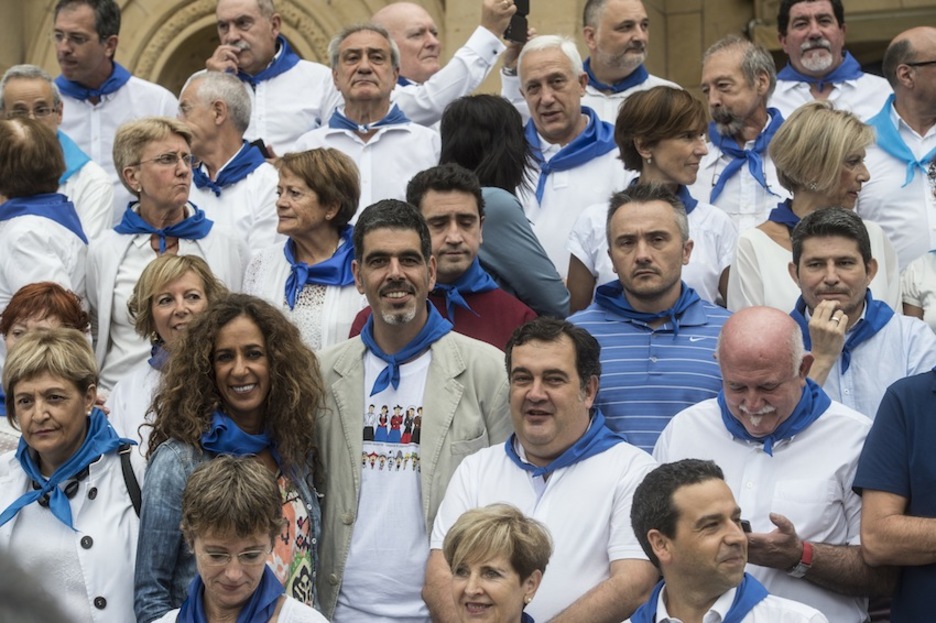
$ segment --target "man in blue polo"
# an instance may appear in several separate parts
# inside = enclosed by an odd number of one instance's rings
[[[691,405],[716,396],[721,386],[721,375],[714,357],[718,333],[730,312],[704,300],[681,280],[682,266],[688,263],[693,246],[689,233],[685,209],[677,197],[661,186],[637,185],[612,197],[607,224],[609,252],[618,280],[598,287],[594,304],[571,317],[569,321],[591,332],[601,344],[602,377],[597,402],[612,429],[626,434],[631,443],[649,452],[672,416]]]

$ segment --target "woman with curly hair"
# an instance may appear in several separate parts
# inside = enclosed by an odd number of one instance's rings
[[[149,442],[149,461],[144,488],[135,582],[135,609],[138,620],[147,623],[180,606],[196,571],[195,560],[180,531],[181,499],[187,478],[199,464],[219,454],[251,455],[277,476],[287,523],[267,561],[292,597],[313,605],[321,512],[313,481],[316,460],[315,415],[322,403],[324,391],[317,359],[301,340],[298,330],[276,308],[256,297],[233,293],[218,300],[191,324],[174,349],[153,402],[155,420]]]

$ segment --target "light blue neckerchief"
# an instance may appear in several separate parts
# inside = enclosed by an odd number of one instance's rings
[[[882,110],[868,121],[868,125],[875,129],[877,145],[887,154],[906,164],[906,177],[901,187],[905,187],[913,180],[917,167],[927,174],[927,167],[936,155],[936,146],[921,158],[917,159],[900,135],[898,129],[892,121],[890,112],[896,98],[892,93],[886,101]]]

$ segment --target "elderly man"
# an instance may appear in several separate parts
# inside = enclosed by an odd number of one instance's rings
[[[902,378],[930,370],[936,365],[936,336],[923,321],[894,312],[885,302],[874,299],[868,287],[877,270],[877,261],[872,257],[869,237],[864,222],[852,211],[837,207],[818,210],[804,217],[792,232],[793,259],[788,270],[802,293],[791,315],[801,327],[804,341],[814,360],[809,375],[832,398],[873,419],[888,386]]]
[[[192,152],[198,163],[193,169],[193,186],[190,192],[190,201],[205,211],[206,215],[233,238],[243,241],[254,253],[278,241],[276,232],[278,221],[276,209],[278,176],[275,168],[264,160],[264,156],[257,147],[248,143],[243,137],[250,121],[251,105],[247,89],[237,78],[229,74],[201,71],[190,77],[180,93],[179,117],[193,133]]]
[[[608,623],[624,620],[645,600],[657,576],[636,542],[628,517],[635,488],[654,464],[652,459],[606,427],[601,412],[593,406],[601,372],[600,346],[588,332],[559,319],[541,317],[518,328],[506,347],[506,362],[510,385],[510,413],[516,433],[503,445],[493,446],[465,458],[450,482],[432,532],[430,557],[423,594],[435,621],[455,620],[450,586],[451,572],[440,550],[447,531],[464,511],[496,502],[509,502],[548,527],[554,539],[554,552],[539,591],[526,610],[536,621]]]
[[[610,194],[625,187],[634,174],[625,171],[617,157],[613,124],[600,120],[592,109],[580,105],[588,78],[574,43],[569,39],[553,35],[545,35],[534,38],[524,46],[518,61],[521,89],[532,116],[526,126],[526,137],[534,152],[538,167],[535,192],[525,191],[521,199],[526,213],[545,251],[563,278],[568,272],[569,258],[566,243],[577,218],[585,207],[606,201]]]
[[[810,605],[838,623],[861,623],[867,619],[867,595],[888,594],[894,579],[890,569],[873,570],[862,559],[859,535],[861,500],[851,489],[859,454],[871,424],[867,417],[833,400],[807,375],[814,358],[804,350],[801,331],[791,318],[775,308],[751,307],[734,314],[723,326],[717,353],[724,385],[717,398],[705,401],[676,415],[659,438],[653,455],[662,463],[690,457],[717,461],[754,531],[748,537],[749,571],[773,594]]]
[[[462,458],[491,444],[500,445],[510,432],[507,414],[507,380],[501,364],[502,354],[496,348],[450,331],[452,327],[426,299],[436,280],[436,262],[431,253],[431,238],[424,219],[411,205],[387,199],[364,210],[354,230],[354,276],[359,291],[365,294],[374,312],[360,335],[319,355],[327,399],[317,427],[323,463],[330,466],[326,473],[323,533],[331,535],[320,543],[319,594],[323,613],[335,622],[428,621],[429,614],[420,596],[421,582],[417,570],[424,568],[429,554],[428,536],[447,485]],[[380,405],[380,413],[395,412],[391,420],[382,415],[376,427],[366,413],[368,404]],[[375,595],[390,595],[394,597],[375,599]]]
[[[708,197],[709,202],[725,211],[741,231],[762,224],[771,209],[790,195],[780,184],[767,148],[774,134],[784,120],[779,110],[766,106],[776,84],[776,73],[773,60],[766,48],[735,35],[729,35],[709,47],[703,58],[701,89],[708,102],[709,111],[713,120],[709,125],[710,150],[701,161],[696,181],[689,189],[693,196]]]
[[[446,106],[459,97],[470,94],[481,84],[506,48],[500,38],[516,11],[513,0],[482,0],[481,22],[464,45],[455,52],[451,60],[443,67],[440,62],[442,46],[435,22],[424,8],[411,2],[392,2],[372,15],[372,22],[385,28],[400,50],[400,72],[397,87],[393,92],[393,100],[414,122],[424,125],[432,125],[439,121]]]
[[[32,65],[15,65],[7,71],[0,80],[0,110],[7,119],[31,117],[43,123],[56,134],[65,158],[65,173],[60,177],[58,192],[68,197],[75,206],[85,235],[92,239],[113,226],[113,187],[107,173],[96,163],[69,137],[59,130],[64,106],[60,93],[51,76],[39,67]]]
[[[300,59],[280,33],[281,17],[276,11],[272,0],[219,0],[215,9],[220,44],[206,63],[206,69],[234,74],[249,87],[252,101],[250,123],[245,135],[249,141],[263,140],[269,157],[290,151],[298,136],[321,125],[338,102],[327,68],[320,64]]]
[[[856,209],[862,217],[879,223],[892,242],[897,252],[901,270],[936,247],[936,171],[933,164],[936,160],[936,96],[933,91],[936,79],[936,27],[923,26],[900,33],[888,46],[883,59],[883,70],[894,91],[882,108],[869,122],[876,132],[876,143],[869,149],[866,163],[873,174],[860,193]],[[919,300],[910,300],[911,304],[922,307]]]
[[[837,108],[850,110],[863,120],[867,120],[878,111],[890,92],[886,81],[880,77],[863,72],[858,62],[844,49],[846,29],[842,0],[781,0],[778,17],[779,41],[790,62],[777,75],[778,83],[770,103],[786,117],[802,104],[815,99],[826,99],[835,103]]]
[[[114,202],[111,225],[119,220],[132,197],[121,181],[113,162],[112,147],[117,128],[127,121],[151,115],[174,116],[177,105],[175,97],[165,88],[136,77],[114,60],[121,20],[120,10],[115,0],[58,0],[54,10],[54,39],[56,55],[62,73],[55,81],[62,95],[63,103],[61,130],[109,174],[113,189]]]
[[[456,164],[444,164],[418,173],[409,183],[407,189],[407,202],[419,209],[426,221],[431,235],[433,256],[436,260],[437,274],[436,285],[428,297],[440,314],[452,323],[455,331],[503,349],[516,328],[535,317],[535,312],[511,295],[501,290],[493,279],[480,265],[478,253],[482,240],[482,227],[484,220],[484,203],[479,182],[474,173]],[[368,308],[359,313],[351,329],[352,337],[358,334],[372,311]]]
[[[294,149],[298,151],[321,147],[331,147],[342,151],[356,162],[361,176],[361,207],[383,199],[405,199],[406,182],[415,174],[438,163],[440,152],[440,139],[437,132],[412,122],[390,98],[399,75],[400,57],[397,47],[384,28],[371,24],[346,27],[331,40],[329,47],[334,84],[344,97],[344,105],[333,113],[326,126],[307,133],[298,140]]]
[[[721,385],[721,378],[714,354],[717,337],[730,312],[703,299],[684,280],[684,265],[693,265],[690,259],[694,246],[684,205],[671,193],[655,185],[638,185],[613,196],[607,219],[608,253],[618,280],[598,286],[594,304],[570,317],[569,321],[589,331],[601,343],[603,376],[597,402],[612,429],[625,434],[630,442],[650,452],[670,418],[683,409],[716,395]]]
[[[712,461],[684,459],[657,467],[646,476],[635,492],[631,512],[631,521],[638,539],[649,558],[661,571],[663,578],[651,595],[650,600],[631,617],[631,623],[653,623],[657,621],[731,621],[737,623],[755,623],[759,621],[782,621],[786,623],[827,623],[827,618],[817,611],[802,604],[770,595],[760,582],[744,571],[747,560],[747,539],[742,527],[742,510],[737,504],[720,468]]]

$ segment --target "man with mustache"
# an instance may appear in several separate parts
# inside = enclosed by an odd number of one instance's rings
[[[399,75],[400,59],[399,50],[384,28],[373,23],[346,27],[332,39],[328,47],[334,84],[344,98],[344,105],[337,108],[324,126],[301,136],[294,146],[295,151],[326,147],[338,149],[354,160],[359,170],[361,182],[360,207],[366,206],[381,199],[405,199],[406,182],[417,173],[438,163],[441,147],[439,134],[432,129],[413,123],[390,97]]]
[[[681,410],[716,395],[722,381],[714,355],[717,336],[731,312],[704,300],[682,280],[682,267],[688,263],[693,247],[685,208],[677,197],[663,187],[649,184],[633,186],[612,196],[607,222],[609,256],[618,280],[598,286],[593,304],[571,316],[570,322],[589,331],[601,343],[602,379],[596,403],[602,410],[611,429],[625,434],[631,443],[650,452],[660,433],[672,417]]]
[[[747,559],[747,539],[742,527],[742,512],[724,479],[723,472],[714,461],[684,459],[658,466],[646,476],[635,492],[631,512],[631,523],[644,551],[661,572],[663,579],[657,586],[648,602],[631,617],[631,623],[653,623],[657,621],[727,621],[749,623],[781,621],[788,623],[828,623],[826,617],[808,606],[772,595],[752,576],[744,572]]]
[[[869,418],[833,400],[808,375],[814,357],[805,351],[801,330],[791,317],[772,307],[751,307],[735,313],[724,325],[716,352],[724,384],[717,397],[700,403],[677,414],[661,434],[653,453],[660,463],[692,458],[716,461],[753,530],[748,536],[748,572],[763,584],[770,593],[812,606],[837,623],[861,623],[867,620],[867,595],[888,595],[897,576],[891,568],[871,569],[862,558],[860,540],[861,498],[851,490],[859,455],[870,426]]]
[[[864,223],[853,211],[837,207],[817,210],[803,218],[792,232],[793,258],[788,270],[802,293],[791,315],[801,327],[803,339],[814,359],[809,375],[832,398],[871,418],[875,416],[886,389],[896,380],[930,370],[936,365],[936,336],[922,320],[894,312],[886,303],[874,299],[868,287],[877,270],[877,261],[872,257],[869,237]]]
[[[787,117],[802,104],[815,99],[827,99],[835,103],[836,107],[849,110],[865,121],[879,111],[891,90],[883,78],[863,72],[857,60],[844,50],[846,28],[842,0],[782,0],[777,18],[780,43],[790,62],[778,73],[777,87],[769,103]]]
[[[502,444],[510,432],[503,354],[494,347],[451,331],[452,327],[426,299],[436,280],[436,261],[431,252],[431,238],[424,219],[415,208],[401,201],[383,200],[363,210],[354,230],[354,278],[359,291],[365,294],[373,312],[359,336],[324,351],[319,358],[326,395],[317,430],[322,463],[328,466],[324,488],[323,534],[317,578],[322,612],[335,623],[383,621],[429,622],[429,613],[420,595],[433,522],[451,476],[463,458],[484,447]],[[366,404],[409,405],[423,418],[409,440],[398,429],[387,434],[381,425],[372,439],[365,440]],[[408,467],[381,470],[381,465],[363,465],[363,455],[397,457],[401,454],[409,458]],[[392,599],[374,597],[393,594]]]
[[[776,73],[773,59],[766,49],[736,35],[729,35],[710,46],[703,56],[701,91],[706,98],[712,120],[708,128],[709,152],[702,159],[696,181],[690,188],[690,195],[704,198],[730,215],[740,231],[756,226],[766,219],[768,212],[791,195],[781,186],[767,148],[775,132],[784,121],[779,110],[767,107],[767,102],[776,87]]]

